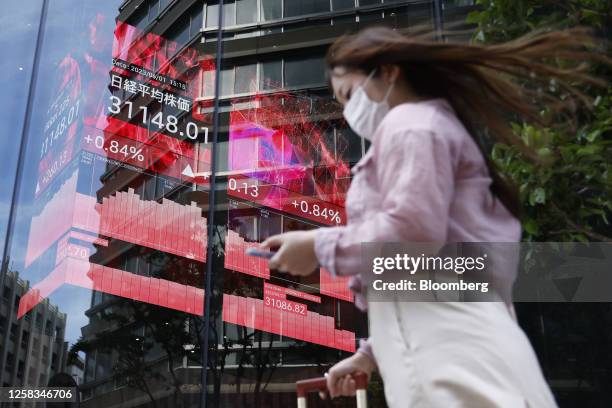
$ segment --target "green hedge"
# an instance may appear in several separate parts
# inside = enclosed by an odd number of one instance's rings
[[[526,123],[513,123],[512,127],[525,143],[536,150],[542,159],[540,163],[534,164],[525,158],[514,148],[496,143],[492,150],[491,157],[504,173],[514,180],[519,187],[524,211],[523,224],[525,241],[612,241],[612,230],[610,223],[612,208],[612,86],[606,90],[585,89],[594,99],[593,105],[582,109],[578,112],[574,125],[557,128],[539,128]],[[533,30],[560,29],[579,25],[592,27],[602,39],[610,36],[611,19],[609,1],[477,0],[478,9],[468,15],[467,22],[478,25],[472,40],[476,42],[492,43],[509,40]],[[609,67],[592,67],[597,75],[610,78]],[[551,81],[550,89],[544,91],[563,98]]]

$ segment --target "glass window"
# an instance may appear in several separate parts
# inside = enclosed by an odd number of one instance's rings
[[[261,90],[268,90],[282,88],[282,61],[268,61],[260,63],[260,84],[259,86]]]
[[[219,13],[219,4],[217,3],[213,3],[211,4],[207,4],[205,26],[208,28],[213,27],[217,27],[218,25]]]
[[[236,66],[235,71],[235,78],[234,93],[244,93],[253,92],[257,90],[257,84],[256,80],[257,72],[257,64],[250,64],[248,65]]]
[[[203,26],[203,6],[199,4],[195,5],[191,12],[191,19],[190,38],[192,38],[198,34]]]
[[[97,359],[96,357],[97,362],[95,372],[95,378],[101,380],[108,379],[110,375],[111,365],[111,357],[109,353],[103,352],[99,350],[97,354]]]
[[[138,364],[152,342],[176,361],[182,361],[183,344],[196,344],[195,338],[181,338],[186,319],[199,323],[203,312],[203,288],[207,246],[205,206],[209,185],[188,172],[200,173],[209,171],[211,150],[203,143],[209,117],[195,115],[193,107],[202,73],[197,68],[214,69],[214,48],[204,55],[194,48],[178,51],[186,40],[201,14],[201,0],[194,9],[183,10],[164,35],[154,16],[161,2],[149,0],[137,8],[134,21],[129,17],[130,7],[118,10],[124,0],[86,1],[47,2],[46,22],[39,49],[31,42],[30,24],[36,34],[38,21],[25,20],[29,6],[43,3],[29,0],[15,16],[20,27],[2,34],[6,39],[29,49],[10,54],[3,73],[24,90],[33,85],[31,106],[11,87],[3,87],[10,102],[0,110],[20,118],[27,112],[28,124],[19,192],[14,209],[15,220],[9,252],[12,281],[1,279],[0,288],[17,286],[19,295],[11,293],[10,300],[18,302],[0,335],[8,339],[11,325],[18,327],[30,317],[32,354],[27,357],[24,374],[32,386],[42,385],[61,371],[74,373],[78,382],[91,389],[96,376],[102,387],[113,386],[113,378],[137,377],[162,389],[170,389],[159,372],[168,372],[163,363],[145,368]],[[177,334],[170,345],[166,336],[151,336],[145,344],[125,341],[131,315],[155,332]],[[10,124],[15,134],[8,147],[1,141],[0,156],[12,154],[20,147],[21,122],[11,117]],[[65,365],[70,351],[72,357],[87,358],[86,375]],[[30,84],[32,52],[38,50],[37,81]],[[0,160],[3,174],[14,174],[14,162]],[[166,397],[152,396],[152,405],[167,406]],[[140,390],[132,389],[127,398],[134,403],[141,398]],[[72,276],[81,283],[64,279],[63,270],[80,271]],[[134,71],[112,64],[113,59],[134,65]],[[23,347],[16,347],[15,363],[28,352]],[[154,55],[164,71],[154,72]],[[152,29],[145,33],[130,23],[146,26]],[[12,380],[0,372],[0,384]],[[153,134],[155,141],[151,145],[142,142]],[[1,195],[0,210],[9,208]],[[53,288],[40,297],[40,288]],[[11,111],[12,103],[20,105],[20,110]],[[166,52],[178,56],[168,61]],[[9,187],[1,191],[11,196]]]
[[[340,10],[354,8],[355,6],[355,0],[333,0],[333,9],[336,10]]]
[[[237,21],[235,22],[238,24],[245,24],[252,23],[257,21],[257,0],[237,0],[236,5],[237,16],[236,17]]]
[[[103,302],[103,292],[95,291],[93,294],[93,306],[95,306]]]
[[[261,20],[264,21],[276,20],[282,18],[282,0],[261,0]]]
[[[322,56],[310,56],[308,57],[287,58],[285,61],[285,86],[290,87],[319,84],[325,83],[324,61]]]
[[[148,15],[148,22],[152,21],[158,16],[160,11],[159,6],[159,0],[154,0],[149,4]]]
[[[144,3],[136,7],[133,15],[130,18],[130,23],[140,29],[144,29],[148,23],[148,3]]]
[[[202,17],[204,13],[204,6],[198,4],[191,9],[191,27],[189,31],[189,38],[192,38],[198,35],[204,24]]]
[[[95,350],[87,353],[85,371],[84,375],[85,375],[84,381],[87,382],[93,381],[95,378]]]
[[[302,0],[300,1],[285,1],[284,6],[285,16],[289,17],[309,14],[316,13],[325,12],[330,10],[330,4],[329,0]]]
[[[230,68],[226,68],[221,70],[221,77],[220,92],[221,96],[227,96],[233,94],[234,90],[234,67]]]
[[[236,24],[236,3],[233,1],[224,1],[223,6],[223,23],[225,27],[230,26],[232,26]]]
[[[203,72],[203,83],[202,96],[206,97],[210,97],[214,96],[214,88],[215,84],[214,83],[215,71],[213,70],[208,70]]]
[[[359,6],[365,6],[372,5],[381,4],[382,1],[380,0],[358,0],[359,4]]]
[[[265,22],[259,26],[223,32],[226,55],[217,66],[219,0],[138,0],[136,11],[125,0],[50,2],[31,112],[12,237],[8,255],[29,289],[39,287],[75,271],[35,309],[0,323],[19,340],[21,319],[56,332],[57,341],[43,343],[35,328],[18,352],[36,351],[21,370],[34,386],[64,369],[68,350],[84,365],[78,379],[91,406],[103,406],[113,387],[126,386],[121,392],[126,404],[195,406],[201,395],[175,392],[167,371],[184,363],[201,366],[203,316],[209,313],[220,336],[212,348],[226,350],[208,363],[221,364],[220,375],[207,378],[215,392],[239,381],[251,390],[257,377],[281,386],[263,393],[226,392],[209,396],[209,406],[283,407],[293,403],[293,394],[278,391],[311,374],[313,365],[327,366],[354,351],[357,338],[368,336],[366,320],[355,309],[346,284],[323,271],[302,279],[280,275],[245,254],[245,250],[273,234],[344,222],[344,198],[350,182],[350,166],[364,155],[366,143],[351,132],[342,116],[342,110],[326,87],[323,44],[357,27],[355,16],[407,28],[405,6],[415,21],[415,11],[432,9],[428,2],[384,0],[226,0],[221,24],[227,27]],[[223,174],[218,181],[214,225],[209,224],[207,202],[213,180],[204,180],[212,162],[210,145],[203,142],[205,129],[211,130],[216,122],[220,142],[215,160]],[[18,66],[7,65],[9,79],[21,89],[28,89],[32,56],[24,55]],[[19,142],[0,138],[0,161],[5,174],[14,175],[14,160]],[[15,130],[22,126],[13,117],[25,117],[25,101],[14,96],[0,113]],[[207,249],[215,261],[215,279],[209,311],[203,309]],[[281,293],[288,295],[303,314],[261,308]],[[12,180],[1,180],[0,208],[10,209]],[[347,12],[337,18],[322,14],[334,10],[350,10],[358,6],[375,6],[377,11]],[[203,26],[211,29],[194,49],[182,48]],[[150,398],[129,380],[137,377],[155,388]],[[115,57],[141,68],[134,73],[109,64]],[[19,306],[30,296],[8,291],[4,297]],[[137,336],[126,316],[136,316],[147,336]],[[222,96],[218,113],[213,98],[217,85]],[[281,25],[270,21],[314,15]],[[22,27],[9,40],[14,44],[27,28]],[[22,357],[15,352],[11,359],[15,368]],[[3,222],[0,218],[0,240],[4,238]],[[249,364],[254,361],[270,362],[256,367]],[[160,11],[170,11],[164,19],[158,19]],[[194,370],[193,385],[202,378]],[[216,236],[206,237],[211,225]],[[420,14],[425,24],[430,14]],[[133,26],[150,29],[145,34]],[[249,342],[253,347],[234,347]],[[27,6],[43,0],[29,0]]]
[[[223,22],[224,26],[232,26],[236,24],[236,3],[233,1],[228,1],[223,3]],[[207,6],[206,27],[214,27],[218,26],[219,10],[219,4],[215,2],[216,3],[209,3]]]
[[[189,22],[190,20],[189,15],[186,14],[181,17],[174,23],[170,29],[165,35],[169,39],[176,42],[181,46],[186,44],[189,39]]]

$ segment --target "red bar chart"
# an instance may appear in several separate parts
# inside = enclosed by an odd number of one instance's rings
[[[225,268],[246,274],[266,279],[270,279],[270,271],[267,265],[268,261],[262,258],[246,255],[247,248],[256,248],[259,244],[256,242],[247,242],[236,232],[232,230],[228,230],[225,243],[225,257],[224,264]]]
[[[270,271],[267,265],[267,259],[246,255],[247,248],[257,248],[259,244],[256,242],[247,242],[236,232],[232,230],[228,230],[225,243],[225,256],[224,264],[225,268],[253,276],[259,277],[270,280]],[[353,295],[348,286],[349,277],[333,277],[326,269],[321,268],[320,273],[320,294],[352,302],[353,300]]]
[[[160,306],[196,315],[203,315],[204,290],[199,288],[174,282],[168,280],[138,275],[117,269],[92,263],[85,259],[66,257],[55,268],[50,274],[31,288],[20,300],[17,316],[21,317],[32,309],[44,299],[49,297],[56,289],[65,284],[71,285]]]
[[[72,226],[105,236],[204,262],[206,258],[206,231],[207,225],[206,218],[202,216],[200,208],[193,201],[188,205],[180,204],[163,198],[161,202],[141,200],[131,187],[127,192],[117,192],[113,195],[104,198],[101,204],[96,202],[95,198],[77,193]]]
[[[59,188],[57,192],[51,197],[43,208],[39,215],[33,217],[30,225],[29,238],[25,259],[25,267],[27,267],[50,247],[63,235],[69,230],[72,225],[73,217],[74,199],[76,192],[78,173],[75,172],[72,176],[65,181]]]
[[[320,292],[321,294],[352,302],[354,301],[354,296],[352,292],[349,288],[349,283],[350,277],[339,276],[335,277],[330,274],[326,269],[322,268],[320,270]]]
[[[336,329],[333,317],[321,315],[315,312],[308,311],[304,314],[297,313],[272,307],[267,307],[262,299],[258,299],[228,294],[224,294],[223,300],[222,319],[227,322],[269,332],[275,334],[351,352],[355,352],[355,333],[351,331]]]
[[[63,235],[73,227],[154,249],[203,262],[206,258],[206,236],[207,222],[200,209],[195,203],[181,204],[164,198],[161,202],[142,200],[131,188],[126,192],[119,191],[108,197],[104,197],[102,203],[98,203],[94,197],[76,192],[78,173],[75,172],[59,189],[48,202],[39,214],[32,219],[25,259],[26,268],[50,247]],[[106,243],[105,239],[99,243]]]

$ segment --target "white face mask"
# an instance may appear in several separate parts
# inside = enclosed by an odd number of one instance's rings
[[[354,132],[363,138],[371,141],[378,126],[384,117],[389,112],[390,108],[388,102],[388,98],[393,87],[393,84],[390,85],[382,102],[377,102],[370,99],[365,91],[365,86],[377,70],[373,70],[364,82],[358,87],[344,107],[343,114],[347,122]]]

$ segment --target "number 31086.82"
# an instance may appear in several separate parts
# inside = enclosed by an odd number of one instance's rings
[[[110,106],[108,106],[109,113],[115,115],[120,113],[123,105],[127,110],[127,116],[128,120],[142,112],[142,124],[146,126],[150,123],[156,125],[160,130],[164,128],[166,132],[183,135],[192,140],[198,139],[199,132],[199,128],[197,124],[190,121],[186,122],[185,131],[179,130],[179,125],[177,117],[173,115],[166,115],[165,118],[161,111],[152,116],[149,115],[148,108],[147,106],[139,106],[137,112],[135,112],[132,101],[123,101],[119,98],[111,94],[110,99]]]

